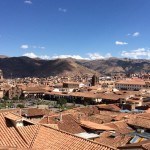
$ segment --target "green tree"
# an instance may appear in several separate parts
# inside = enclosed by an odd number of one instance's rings
[[[58,104],[60,109],[64,109],[65,106],[67,102],[68,101],[64,98],[60,98],[62,99],[58,99],[57,104]]]
[[[18,100],[18,97],[16,96],[11,99],[13,100]]]
[[[4,100],[8,100],[9,99],[8,96],[5,95],[3,98]]]
[[[17,108],[24,108],[24,105],[23,104],[19,104],[18,103]]]

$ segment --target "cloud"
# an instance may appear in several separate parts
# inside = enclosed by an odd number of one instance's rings
[[[24,3],[26,4],[30,4],[31,6],[32,2],[31,0],[25,0]]]
[[[79,59],[88,60],[103,59],[107,58],[112,57],[110,53],[108,53],[104,56],[103,56],[98,53],[92,53],[86,54],[89,56],[87,57],[82,57],[79,55],[55,55],[51,57],[47,55],[36,55],[36,54],[32,52],[28,52],[30,53],[26,53],[22,55],[27,57],[34,58],[38,58],[47,60],[56,59],[63,59],[68,58]]]
[[[47,60],[51,58],[50,57],[46,55],[41,55],[39,56],[32,52],[28,52],[30,53],[26,53],[22,55],[30,58],[38,58]]]
[[[63,8],[58,8],[58,11],[66,13],[67,11],[67,9]]]
[[[51,58],[47,55],[42,55],[38,57],[45,60],[49,60]]]
[[[43,46],[37,46],[35,45],[31,46],[33,45],[24,44],[20,46],[20,48],[25,49],[31,48],[38,49],[43,49],[41,50],[47,49]]]
[[[88,55],[87,53],[88,57],[82,57],[79,55],[56,55],[51,57],[52,59],[56,59],[61,58],[59,59],[64,58],[71,58],[78,59],[91,60],[99,59],[103,59],[107,58],[112,57],[110,53],[108,53],[104,56],[103,56],[98,53],[88,53]]]
[[[43,46],[38,46],[34,45],[29,47],[32,47],[30,48],[39,49],[45,49],[45,47]]]
[[[135,32],[133,33],[128,33],[127,36],[130,36],[137,37],[141,34],[139,32]]]
[[[127,45],[128,43],[120,41],[116,41],[115,44],[118,45]]]
[[[30,58],[37,58],[38,56],[32,52],[28,53],[26,53],[22,55]]]
[[[88,55],[90,60],[100,59],[104,59],[107,58],[112,57],[110,53],[108,53],[104,56],[103,56],[98,53],[90,53],[86,54]]]
[[[126,57],[137,59],[141,59],[139,58],[143,59],[141,58],[145,59],[149,59],[150,57],[150,49],[141,48],[137,48],[139,49],[128,51],[122,51],[121,56]]]
[[[136,37],[140,35],[140,33],[138,32],[136,32],[131,35],[134,37]]]
[[[45,47],[44,46],[40,46],[37,48],[41,49],[45,49]]]
[[[20,48],[24,49],[28,49],[30,47],[26,44],[23,44],[23,46],[22,44]]]
[[[56,55],[51,57],[53,58],[51,59],[56,59],[60,58],[60,59],[64,58],[68,58],[81,59],[87,59],[89,58],[84,58],[78,55]]]

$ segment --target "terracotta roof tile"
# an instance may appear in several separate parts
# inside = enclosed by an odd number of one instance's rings
[[[7,113],[0,113],[0,148],[4,148],[9,149],[11,148],[16,149],[41,149],[60,150],[84,150],[82,149],[91,150],[105,149],[108,150],[112,150],[116,149],[108,145],[100,144],[78,137],[63,131],[54,129],[53,128],[41,125],[32,125],[24,127],[11,127],[7,126],[5,115],[7,115]]]
[[[135,126],[137,126],[145,128],[150,129],[150,114],[148,113],[144,113],[142,114],[138,114],[128,120],[128,124]]]
[[[32,146],[33,148],[38,149],[42,148],[43,149],[61,150],[80,150],[94,150],[98,149],[103,150],[101,149],[112,150],[116,148],[111,148],[111,146],[105,146],[102,144],[95,143],[91,141],[86,140],[79,137],[74,136],[69,134],[62,131],[60,131],[52,129],[42,126],[41,126],[38,134]]]
[[[107,123],[104,124],[115,129],[115,132],[121,134],[125,134],[133,132],[133,131],[123,119],[122,121],[118,121]]]
[[[40,116],[44,116],[44,115],[49,113],[50,111],[45,109],[31,108],[24,108],[26,109],[22,109],[22,115],[28,117]]]
[[[35,136],[39,129],[40,125],[28,125],[30,126],[18,127],[17,128],[18,132],[22,135],[23,139],[25,140],[28,145],[30,145],[34,139]]]
[[[22,117],[18,115],[11,113],[7,113],[5,116],[5,118],[15,121],[23,120],[22,119]]]
[[[116,111],[120,111],[120,109],[117,105],[113,104],[106,104],[108,105],[104,104],[100,104],[102,105],[97,105],[98,108],[104,110]]]
[[[113,128],[103,124],[99,124],[89,121],[81,121],[81,123],[80,121],[81,125],[87,128],[98,130],[116,130]]]
[[[103,114],[105,115],[99,114],[95,114],[97,115],[86,116],[81,118],[81,120],[89,121],[94,122],[100,124],[104,123],[108,123],[112,121],[113,117],[109,115],[105,114],[107,115]]]
[[[131,138],[131,137],[127,135],[123,136],[125,135],[120,135],[113,138],[109,137],[111,134],[110,133],[106,136],[100,136],[100,137],[95,139],[96,142],[102,143],[108,145],[108,144],[114,146],[112,147],[116,147],[116,148],[120,146],[126,145],[129,141]]]
[[[70,114],[62,114],[62,117],[61,114],[58,114],[57,115],[47,116],[44,117],[40,122],[40,123],[49,124],[56,124],[58,125],[58,129],[74,134],[81,133],[81,132],[85,132],[85,131],[80,125],[74,117]],[[60,121],[60,117],[62,118],[61,119]]]
[[[18,147],[22,148],[22,147],[26,148],[28,147],[27,143],[23,140],[21,136],[16,130],[14,127],[8,127],[7,124],[5,117],[6,114],[7,116],[7,113],[0,113],[0,146],[6,145],[4,146]]]
[[[137,143],[128,144],[124,146],[120,146],[120,148],[118,145],[119,149],[127,149],[125,150],[131,149],[135,149],[146,150],[150,150],[150,140],[144,140],[144,141]]]

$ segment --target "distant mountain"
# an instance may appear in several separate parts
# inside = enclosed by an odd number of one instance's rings
[[[112,57],[114,58],[105,59],[95,60],[83,62],[81,61],[77,61],[79,64],[84,66],[90,69],[92,69],[104,75],[109,75],[113,72],[120,72],[128,74],[132,73],[143,72],[150,72],[150,60],[140,59],[132,59],[124,58],[122,59],[116,58]]]
[[[0,69],[3,70],[4,76],[6,78],[14,77],[12,78],[21,77],[47,77],[52,75],[56,76],[55,75],[61,76],[59,75],[78,75],[87,74],[91,74],[91,75],[96,73],[95,71],[81,65],[77,63],[72,59],[63,59],[49,60],[33,59],[26,57],[11,57],[9,58],[0,58]]]
[[[8,58],[8,56],[2,55],[0,55],[0,58]]]
[[[7,78],[14,77],[12,78],[21,77],[47,77],[53,75],[53,76],[58,75],[58,76],[65,75],[70,75],[68,76],[76,75],[91,74],[89,75],[98,74],[96,73],[103,75],[109,75],[113,72],[120,72],[128,74],[130,73],[143,72],[150,72],[150,60],[134,59],[122,59],[114,58],[95,60],[78,60],[70,58],[64,59],[47,60],[37,59],[33,59],[26,57],[7,57],[3,58],[0,58],[0,68],[4,73],[4,77]]]

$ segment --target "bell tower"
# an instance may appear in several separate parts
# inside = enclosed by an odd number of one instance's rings
[[[3,73],[1,69],[0,72],[0,98],[1,98],[4,96],[3,93],[4,95],[3,90]]]
[[[0,72],[0,81],[3,81],[3,73],[1,69]]]
[[[98,84],[99,80],[97,76],[95,74],[94,76],[93,74],[92,79],[91,85],[94,86]]]

